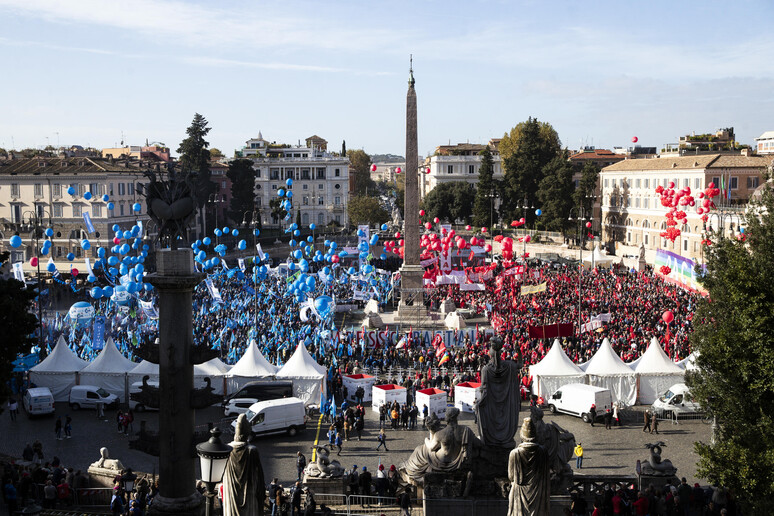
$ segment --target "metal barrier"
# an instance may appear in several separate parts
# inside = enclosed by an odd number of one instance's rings
[[[86,507],[92,507],[96,506],[109,507],[113,493],[113,489],[109,488],[85,488],[74,490],[75,494],[75,505]]]
[[[347,514],[356,516],[363,515],[383,514],[388,515],[400,515],[400,509],[396,496],[380,496],[350,495],[347,498]],[[422,507],[422,499],[412,499],[412,510]]]

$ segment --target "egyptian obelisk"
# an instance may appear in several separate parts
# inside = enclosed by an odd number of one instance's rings
[[[417,121],[417,104],[412,58],[408,85],[406,115],[406,158],[405,171],[404,224],[404,261],[401,270],[401,301],[398,308],[398,317],[402,322],[411,323],[418,325],[427,314],[423,301],[423,269],[420,264],[419,225],[418,162]]]

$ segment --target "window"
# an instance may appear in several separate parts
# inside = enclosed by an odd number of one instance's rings
[[[127,182],[128,191],[128,195],[134,195],[134,183],[132,182],[128,183]]]
[[[292,169],[286,169],[286,180],[287,178],[291,179],[295,179],[295,169],[291,168]]]
[[[99,194],[99,185],[96,183],[93,183],[89,184],[89,192],[94,196],[100,195]]]
[[[305,195],[304,197],[303,195],[302,204],[304,205],[308,205],[309,203],[309,196]]]
[[[684,251],[688,251],[688,241],[686,238],[683,242],[683,249]]]
[[[303,190],[308,190],[308,186],[307,184],[303,184],[302,187]]]
[[[750,189],[754,189],[758,187],[759,185],[759,177],[755,176],[757,177],[747,177],[747,188]]]
[[[258,207],[262,206],[262,199],[259,197],[255,199],[255,203]]]
[[[615,195],[611,195],[609,201],[609,205],[612,207],[616,207],[616,197]]]
[[[77,188],[76,188],[78,196],[82,196],[85,194],[86,190],[86,185],[84,184],[77,184]]]
[[[102,215],[102,206],[98,204],[93,204],[92,207],[92,211],[91,215],[94,217],[101,217]]]
[[[301,169],[301,180],[310,180],[310,169]]]
[[[34,184],[34,194],[35,198],[42,198],[43,196],[43,186],[41,183],[38,183]]]
[[[326,173],[325,175],[326,169],[323,167],[316,169],[316,179],[320,180],[324,180],[326,177]]]
[[[341,224],[341,217],[340,215],[336,215],[335,214],[334,219],[337,223],[337,224]]]
[[[56,198],[61,198],[62,194],[61,184],[56,183],[52,185],[53,189],[53,196]]]
[[[125,195],[126,193],[126,187],[125,183],[118,183],[118,195],[121,196]]]
[[[256,190],[260,190],[262,189],[262,185],[261,184],[257,184],[259,185],[256,185]]]
[[[719,188],[720,186],[720,178],[718,177],[713,177],[712,180],[713,184],[714,182],[715,187]]]
[[[635,199],[635,208],[640,208],[640,204],[641,202],[639,197],[638,197],[636,198]]]
[[[18,183],[12,183],[11,186],[11,196],[14,197],[20,197],[20,188]]]
[[[221,184],[221,189],[225,190],[227,188],[227,184],[226,181],[222,181]]]
[[[667,178],[663,178],[662,182],[662,186],[665,188],[669,187],[668,186],[668,182],[669,182]]]
[[[44,204],[37,204],[36,202],[35,208],[36,206],[37,215],[39,219],[44,219],[45,217],[45,213],[46,213]]]
[[[110,183],[109,186],[109,190],[108,195],[113,196],[114,194],[114,190],[113,183]]]
[[[685,188],[689,187],[689,180],[688,178],[684,178],[682,184],[683,188]]]
[[[56,246],[56,255],[57,257],[61,257],[63,254],[63,248],[60,246]]]
[[[82,215],[82,205],[78,204],[73,204],[72,207],[73,213],[73,217],[81,217]]]
[[[308,213],[304,213],[303,215],[302,213],[302,224],[304,225],[308,225],[309,223],[309,215]]]
[[[322,225],[326,224],[325,223],[325,217],[324,213],[319,213],[317,219],[318,217],[318,221],[317,224]]]
[[[648,190],[650,182],[648,178],[647,177],[644,181],[644,188]]]
[[[275,184],[270,185],[272,186],[272,190],[277,190],[277,185]]]
[[[123,203],[120,203],[119,208],[119,212],[120,216],[124,216],[125,208]]]
[[[340,168],[339,170],[338,168],[334,170],[334,177],[340,177]]]
[[[339,206],[341,203],[341,197],[339,196],[335,196],[334,199],[334,205]]]
[[[338,190],[342,187],[341,186],[340,184],[335,184],[334,188]]]
[[[453,174],[453,165],[447,165],[447,174]]]
[[[63,216],[63,204],[59,203],[55,203],[54,205],[53,203],[53,212],[52,216],[55,218],[62,218]]]
[[[649,198],[647,197],[646,196],[643,200],[643,208],[648,209],[649,207]]]
[[[472,165],[468,165],[468,174],[474,174],[475,172],[475,166],[471,164]]]
[[[732,176],[731,178],[730,176],[729,186],[731,190],[735,190],[738,189],[738,177],[734,176]]]
[[[324,189],[324,185],[321,183],[319,184],[318,185],[318,190],[322,190]]]
[[[635,183],[636,188],[640,188],[641,186],[641,179],[637,179],[636,178]]]
[[[21,223],[22,219],[22,214],[21,205],[17,204],[13,204],[15,205],[12,205],[12,222],[15,223]]]
[[[694,241],[694,246],[692,247],[694,247],[693,251],[696,252],[698,252],[698,242]]]
[[[647,246],[649,242],[649,236],[646,232],[646,234],[644,234],[644,240],[643,240],[645,245]]]
[[[604,179],[604,187],[607,188],[608,188],[609,184],[609,179]]]
[[[79,246],[78,246],[74,248],[74,250],[76,258],[81,258],[82,256],[82,248]]]
[[[702,187],[702,178],[695,178],[694,181],[694,189],[697,190],[701,189]]]
[[[318,205],[322,206],[323,205],[325,204],[325,197],[322,195],[321,194],[318,198]]]
[[[261,178],[261,170],[260,168],[255,170],[255,174],[256,178]]]
[[[270,171],[269,179],[272,180],[279,180],[279,169],[277,168],[271,168]]]

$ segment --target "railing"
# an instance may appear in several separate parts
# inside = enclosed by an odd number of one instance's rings
[[[52,501],[54,505],[50,507],[45,507],[48,503],[46,503],[43,484],[32,484],[29,498],[42,504],[44,508],[62,508],[77,507],[109,507],[113,493],[113,489],[109,488],[79,488],[70,490],[70,497],[64,500],[57,498]]]

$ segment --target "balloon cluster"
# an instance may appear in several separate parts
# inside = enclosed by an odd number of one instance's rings
[[[671,273],[671,268],[667,266],[661,266],[659,270],[662,275],[667,276]]]
[[[662,185],[658,185],[655,191],[659,196],[661,205],[669,209],[665,215],[667,229],[660,233],[661,237],[674,242],[676,238],[680,236],[681,230],[676,226],[687,224],[687,216],[685,209],[696,206],[696,214],[702,215],[702,219],[705,223],[707,219],[707,214],[715,206],[711,198],[718,195],[719,191],[712,182],[704,191],[699,193],[699,198],[703,200],[698,207],[689,186],[676,190],[674,182],[669,182],[668,187],[664,188]]]

